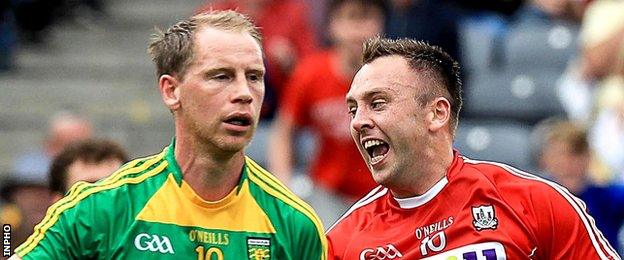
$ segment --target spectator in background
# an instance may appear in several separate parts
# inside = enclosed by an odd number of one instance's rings
[[[47,132],[43,146],[41,149],[18,156],[15,161],[13,167],[13,172],[19,176],[45,176],[49,168],[50,162],[55,156],[69,144],[73,142],[83,140],[91,137],[93,133],[93,129],[91,124],[88,120],[70,112],[62,111],[52,116],[48,124]]]
[[[286,183],[290,181],[294,157],[293,148],[294,144],[293,135],[297,128],[310,127],[318,138],[317,152],[308,170],[317,188],[309,201],[325,223],[332,223],[353,200],[363,195],[375,185],[364,163],[358,154],[357,148],[352,143],[348,129],[349,117],[344,108],[344,97],[348,90],[351,79],[359,67],[362,44],[366,39],[381,33],[386,5],[380,0],[333,0],[329,6],[329,32],[333,45],[328,49],[314,54],[301,61],[297,66],[285,90],[278,115],[273,126],[270,143],[269,166],[278,177]]]
[[[614,178],[620,183],[624,182],[624,14],[624,1],[599,0],[594,2],[589,6],[584,19],[581,34],[581,41],[583,46],[581,50],[581,70],[585,79],[590,81],[595,89],[594,105],[595,117],[590,133],[590,142],[600,159]]]
[[[18,212],[20,216],[19,226],[15,227],[13,244],[17,245],[23,242],[32,231],[34,226],[44,217],[46,210],[50,205],[51,200],[47,174],[50,166],[51,159],[57,155],[68,145],[74,142],[86,139],[92,136],[92,127],[90,122],[78,115],[67,112],[59,112],[50,119],[48,126],[48,132],[42,149],[37,151],[27,153],[20,156],[15,160],[13,168],[7,180],[2,187],[2,198],[9,203],[7,209],[15,209],[8,212]]]
[[[385,30],[388,38],[410,38],[418,40],[423,40],[435,45],[440,46],[454,58],[459,60],[460,56],[458,29],[458,23],[462,17],[459,9],[454,5],[446,1],[434,0],[390,0],[391,7],[386,18]]]
[[[555,19],[579,22],[581,20],[585,5],[587,1],[556,0],[530,0],[525,3],[525,6],[519,9],[516,15],[518,19],[526,21],[543,22],[550,22]]]
[[[31,234],[35,225],[43,219],[45,213],[51,202],[50,195],[45,174],[32,174],[24,175],[11,172],[7,178],[2,182],[1,193],[2,200],[7,203],[0,208],[0,215],[2,223],[8,223],[12,224],[12,246],[16,246],[25,241],[29,234]]]
[[[0,207],[0,220],[4,223],[12,223],[14,236],[12,242],[13,246],[24,242],[29,234],[31,234],[35,225],[40,222],[50,204],[59,200],[66,193],[68,188],[78,181],[94,182],[110,174],[128,160],[126,152],[116,143],[106,140],[95,140],[90,139],[68,144],[54,159],[49,170],[49,176],[12,174],[4,184],[2,188],[2,199],[8,203]]]
[[[57,156],[53,159],[49,172],[49,186],[52,193],[52,202],[56,202],[63,197],[71,186],[79,181],[83,181],[93,183],[108,176],[129,160],[125,150],[118,144],[109,140],[88,139],[83,141],[73,143],[68,146]]]
[[[590,144],[594,149],[597,159],[604,164],[604,170],[597,174],[620,182],[624,182],[624,56],[624,1],[596,0],[587,6],[581,27],[580,38],[580,52],[577,59],[571,64],[558,85],[559,97],[569,117],[575,120],[591,125],[590,136]]]
[[[210,10],[234,10],[248,15],[255,21],[263,35],[263,50],[266,56],[267,70],[266,82],[267,88],[261,116],[265,119],[271,119],[276,109],[284,88],[284,84],[290,76],[295,65],[305,56],[315,51],[317,47],[316,30],[309,19],[309,10],[304,1],[300,0],[219,0],[217,1],[209,1],[204,5],[198,8],[198,13]]]
[[[610,185],[600,186],[593,183],[589,174],[591,154],[586,129],[570,121],[560,120],[545,123],[543,130],[539,167],[553,180],[564,186],[571,192],[580,198],[586,203],[588,211],[596,221],[596,225],[618,252],[622,252],[621,244],[618,240],[618,232],[624,222],[624,208],[620,205],[624,205],[624,186],[618,185]]]

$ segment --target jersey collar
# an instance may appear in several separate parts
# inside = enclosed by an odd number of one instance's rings
[[[175,137],[173,137],[170,145],[166,148],[166,152],[165,158],[167,161],[169,170],[170,170],[174,177],[178,186],[181,186],[183,181],[183,175],[180,167],[175,158]],[[248,167],[247,162],[245,159],[241,173],[239,181],[236,188],[235,187],[237,194],[240,190],[244,181],[247,177]]]
[[[438,194],[439,194],[448,183],[450,179],[458,173],[459,173],[463,165],[463,160],[460,154],[457,150],[453,150],[453,160],[446,175],[429,189],[428,191],[421,195],[412,197],[406,198],[401,199],[393,197],[393,198],[397,203],[400,208],[405,209],[412,209],[420,206],[430,201]]]
[[[443,188],[447,185],[448,181],[447,177],[445,176],[426,192],[423,195],[406,198],[401,199],[392,197],[397,202],[399,207],[403,209],[412,209],[420,206],[432,200],[437,194],[441,192]]]

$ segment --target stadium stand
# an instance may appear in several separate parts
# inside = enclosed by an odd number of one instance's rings
[[[110,137],[125,144],[133,155],[156,151],[169,143],[172,133],[170,113],[161,103],[156,87],[156,82],[153,66],[146,52],[148,40],[155,25],[163,27],[192,14],[194,8],[203,1],[197,0],[185,1],[183,5],[176,1],[160,0],[109,0],[110,17],[100,23],[89,26],[65,23],[54,26],[48,43],[42,46],[32,47],[25,46],[16,52],[16,70],[0,75],[2,90],[0,97],[0,169],[9,169],[14,155],[39,145],[47,118],[56,111],[68,109],[78,111],[93,120],[99,135]]]

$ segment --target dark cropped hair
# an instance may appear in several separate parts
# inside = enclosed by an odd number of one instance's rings
[[[424,95],[418,98],[423,104],[441,95],[448,99],[451,105],[451,110],[452,116],[451,120],[452,132],[456,129],[462,104],[462,83],[460,77],[460,68],[458,63],[448,54],[439,47],[431,45],[423,41],[419,41],[410,39],[388,39],[377,36],[368,40],[364,43],[363,56],[363,63],[366,64],[370,63],[376,59],[385,56],[398,55],[406,59],[412,69],[420,73],[424,73],[432,78],[437,85],[444,91],[441,94],[439,90],[432,89]]]
[[[49,183],[51,191],[63,194],[67,192],[66,184],[68,169],[70,165],[77,161],[84,161],[84,162],[97,164],[112,159],[117,159],[124,163],[128,161],[128,156],[125,150],[115,142],[108,140],[89,139],[89,140],[76,142],[69,145],[60,153],[54,158],[51,164],[49,172]]]

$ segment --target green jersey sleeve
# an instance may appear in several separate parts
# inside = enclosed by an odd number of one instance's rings
[[[96,201],[92,198],[82,198],[80,189],[86,189],[88,184],[82,183],[76,185],[68,195],[51,206],[43,220],[35,227],[34,232],[27,240],[27,241],[15,250],[16,254],[24,259],[44,259],[93,258],[99,255],[98,246],[101,242],[102,237],[95,234],[100,234],[100,232],[93,232],[102,228],[106,221],[101,219],[95,220],[94,214]]]
[[[291,236],[294,239],[293,244],[294,247],[292,251],[295,255],[291,259],[299,259],[322,260],[326,259],[324,245],[328,244],[325,241],[326,237],[321,233],[319,232],[317,226],[307,217],[301,214],[300,220],[292,223],[297,225],[292,229],[296,232]]]

